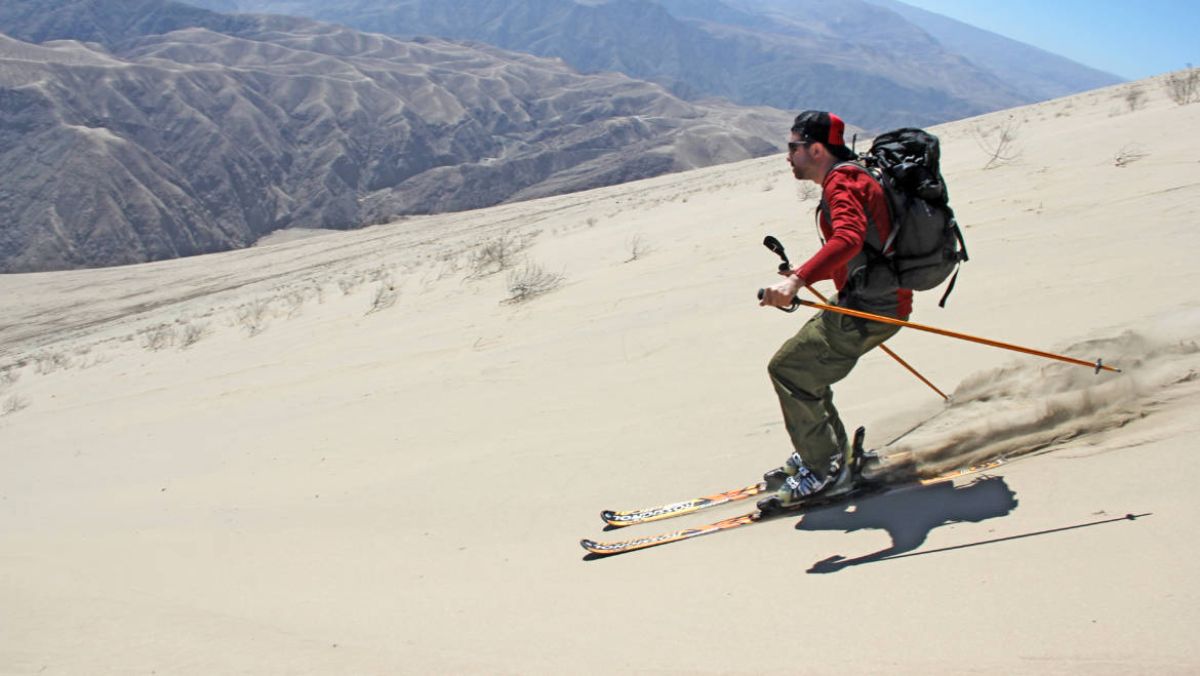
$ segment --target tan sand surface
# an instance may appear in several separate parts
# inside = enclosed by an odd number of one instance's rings
[[[972,255],[945,310],[932,292],[918,297],[915,321],[1121,366],[1124,374],[1105,374],[907,330],[888,344],[954,397],[949,406],[882,354],[872,353],[835,391],[844,418],[878,446],[925,420],[889,451],[910,450],[930,466],[1004,454],[1011,462],[984,478],[868,499],[853,505],[603,560],[585,561],[579,538],[617,539],[699,524],[743,511],[749,504],[612,533],[602,532],[599,509],[638,507],[741,486],[782,461],[790,451],[764,367],[771,353],[808,317],[757,307],[754,290],[773,281],[775,259],[759,242],[774,233],[798,262],[818,246],[811,207],[780,155],[573,195],[278,242],[232,253],[116,269],[0,276],[0,674],[739,674],[780,673],[1182,674],[1200,672],[1200,583],[1196,574],[1200,415],[1200,105],[1176,106],[1156,81],[1146,81],[941,126],[946,178]],[[526,260],[563,279],[556,289],[523,302],[508,302],[510,271],[490,274],[478,252],[499,240],[521,271]],[[984,171],[986,136],[1011,119],[1016,128],[1013,161]],[[1146,91],[1146,106],[1130,112],[1123,94],[1133,85]]]

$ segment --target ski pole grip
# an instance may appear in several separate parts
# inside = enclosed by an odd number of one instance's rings
[[[793,297],[791,306],[786,308],[780,307],[779,310],[786,312],[795,312],[800,306],[798,297]],[[757,296],[760,301],[765,297],[765,289],[761,288],[757,291]]]

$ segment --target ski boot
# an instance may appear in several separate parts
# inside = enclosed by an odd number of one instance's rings
[[[845,458],[835,459],[824,478],[820,478],[805,466],[798,453],[793,453],[784,466],[765,473],[763,477],[769,495],[757,502],[760,513],[767,514],[798,508],[818,495],[823,499],[831,498],[849,493],[858,487],[862,473],[862,469],[866,462],[877,457],[873,452],[866,452],[862,449],[866,429],[860,426],[855,432],[852,443]]]
[[[778,491],[783,486],[787,479],[793,476],[797,473],[799,467],[804,466],[797,452],[793,452],[786,462],[784,466],[773,469],[763,474],[763,480],[766,486],[765,491],[770,493]]]

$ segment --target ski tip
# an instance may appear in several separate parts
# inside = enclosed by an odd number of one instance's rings
[[[605,552],[600,547],[599,543],[586,538],[580,540],[580,544],[583,549],[588,552],[590,556],[595,557],[605,556]]]
[[[606,523],[604,530],[613,530],[632,525],[638,522],[622,519],[614,510],[605,510],[601,512],[601,519]]]

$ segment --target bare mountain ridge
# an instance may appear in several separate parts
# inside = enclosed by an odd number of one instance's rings
[[[946,47],[959,53],[1036,100],[1056,98],[1067,94],[1109,86],[1121,82],[1121,78],[1077,63],[1046,51],[895,0],[866,0],[872,3],[890,9],[925,30]]]
[[[193,4],[228,11],[296,14],[400,36],[431,35],[478,40],[510,49],[560,58],[583,72],[616,71],[659,83],[688,100],[717,96],[745,105],[767,105],[789,110],[820,108],[843,111],[848,118],[869,129],[911,125],[929,125],[1115,83],[1119,79],[1096,80],[1097,72],[1010,41],[991,41],[987,62],[965,46],[989,33],[978,31],[952,45],[934,37],[925,22],[907,18],[895,6],[856,0],[833,3],[810,0],[614,0],[587,3],[577,0],[361,0],[327,4],[316,0],[187,0]],[[1051,60],[1059,71],[1056,78],[1031,79],[1025,71],[1047,68]],[[1017,54],[998,67],[991,67],[1005,53]]]
[[[189,8],[177,17],[170,3],[134,2],[127,23],[114,20],[123,5],[59,0],[37,12],[18,12],[34,3],[8,3],[0,11],[0,31],[31,39],[62,39],[76,30],[90,42],[52,41],[42,45],[0,36],[0,173],[0,271],[12,272],[132,263],[245,247],[269,232],[288,227],[351,228],[401,215],[463,209],[599,186],[773,152],[790,118],[784,112],[686,103],[654,85],[616,74],[582,76],[559,62],[483,46],[432,39],[408,42],[311,21],[278,17],[227,17]],[[146,11],[172,32],[138,37],[135,27],[147,25]]]

